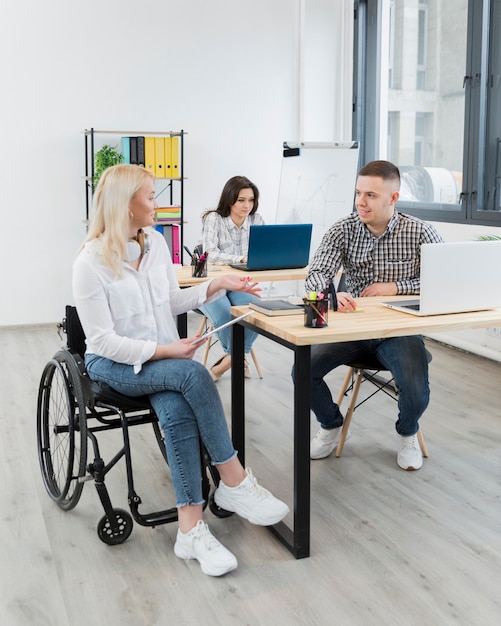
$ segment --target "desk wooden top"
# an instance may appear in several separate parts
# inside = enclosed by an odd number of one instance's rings
[[[231,267],[227,265],[209,265],[207,278],[193,278],[191,266],[181,266],[175,270],[180,287],[186,287],[198,284],[212,278],[216,278],[224,274],[235,274],[240,276],[244,276],[245,272]],[[303,268],[275,270],[264,270],[248,272],[248,275],[260,282],[269,282],[293,280],[304,280],[306,276],[308,267]]]
[[[366,339],[382,338],[447,331],[501,326],[501,309],[476,312],[449,314],[420,317],[390,309],[381,305],[381,301],[387,301],[388,297],[357,298],[357,304],[361,311],[353,313],[347,313],[328,311],[328,327],[320,328],[304,328],[303,315],[276,316],[272,317],[256,312],[244,320],[294,345],[298,346]],[[249,310],[247,306],[231,307],[232,316],[238,316]],[[392,296],[391,300],[403,300],[415,298],[415,296]]]

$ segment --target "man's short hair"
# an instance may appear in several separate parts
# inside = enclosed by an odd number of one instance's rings
[[[358,176],[370,176],[379,177],[384,180],[395,181],[400,188],[400,173],[398,167],[389,161],[381,160],[376,160],[368,163],[360,169]]]

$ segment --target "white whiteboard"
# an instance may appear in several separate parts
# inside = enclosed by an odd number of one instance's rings
[[[316,251],[326,230],[338,219],[351,213],[353,209],[354,190],[358,165],[358,142],[335,142],[331,143],[311,142],[284,142],[284,148],[276,223],[312,223],[313,227],[310,251],[310,258]],[[297,153],[297,156],[284,156]]]

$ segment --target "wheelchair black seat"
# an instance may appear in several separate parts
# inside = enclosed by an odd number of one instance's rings
[[[85,384],[87,395],[86,400],[91,409],[97,401],[97,403],[117,404],[125,411],[139,410],[151,407],[148,396],[133,397],[124,395],[111,388],[108,384],[101,381],[93,381],[89,379],[89,383]],[[67,305],[65,309],[65,315],[60,326],[61,330],[66,334],[68,350],[74,355],[82,376],[88,377],[84,363],[84,356],[86,349],[86,345],[85,334],[77,312],[76,307]]]

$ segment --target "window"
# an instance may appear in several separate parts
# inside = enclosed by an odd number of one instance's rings
[[[399,208],[426,219],[501,226],[501,38],[495,34],[501,27],[501,2],[496,0],[361,0],[355,3],[355,20],[354,133],[361,146],[361,163],[380,158],[391,160],[400,167],[403,181]]]
[[[417,11],[417,23],[418,27],[417,38],[417,57],[416,80],[416,90],[422,90],[426,89],[426,65],[427,49],[428,19],[427,2],[420,2]]]

